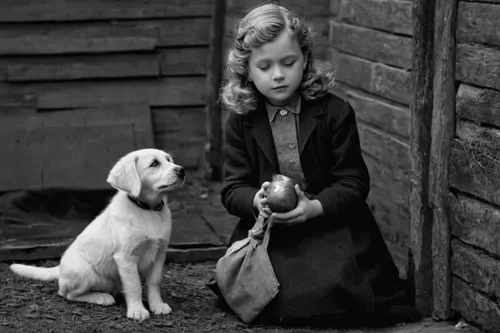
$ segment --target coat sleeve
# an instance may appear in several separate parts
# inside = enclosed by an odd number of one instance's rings
[[[370,183],[369,172],[362,156],[358,131],[354,111],[349,103],[342,101],[340,108],[335,101],[336,105],[326,104],[331,109],[326,111],[328,114],[328,125],[331,138],[331,160],[330,173],[334,181],[315,196],[322,204],[325,216],[329,220],[335,220],[335,216],[342,214],[359,206],[359,204],[364,204],[370,189]]]
[[[253,198],[258,190],[255,186],[255,177],[259,172],[252,170],[250,156],[245,143],[243,131],[242,116],[235,114],[231,114],[226,124],[224,151],[225,156],[223,170],[223,180],[221,190],[221,199],[222,203],[229,213],[236,216],[247,219],[254,219]]]

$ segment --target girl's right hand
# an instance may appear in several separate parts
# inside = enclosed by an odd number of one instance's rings
[[[267,200],[265,193],[270,185],[270,182],[265,181],[261,186],[261,187],[254,197],[253,202],[254,209],[258,211],[258,214],[264,216],[262,217],[268,218],[272,213],[268,205]]]

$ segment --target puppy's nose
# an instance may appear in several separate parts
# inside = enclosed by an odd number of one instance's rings
[[[180,167],[175,170],[178,175],[182,178],[186,177],[185,176],[185,171],[183,167]]]

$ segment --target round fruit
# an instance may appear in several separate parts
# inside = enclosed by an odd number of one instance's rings
[[[281,213],[291,211],[296,207],[298,202],[298,198],[294,187],[296,183],[293,179],[281,174],[274,174],[271,182],[266,192],[266,195],[269,207],[273,213],[274,212]]]

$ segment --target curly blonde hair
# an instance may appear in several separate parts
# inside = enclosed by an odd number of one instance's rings
[[[273,41],[286,29],[296,37],[303,55],[307,60],[300,86],[301,93],[304,99],[313,100],[326,94],[334,81],[334,71],[327,63],[314,60],[312,55],[313,37],[310,28],[300,19],[285,8],[273,3],[268,3],[255,8],[245,15],[236,25],[234,46],[229,50],[226,67],[225,81],[222,87],[220,96],[223,103],[231,110],[240,114],[245,114],[256,109],[260,94],[252,82],[248,80],[249,71],[248,67],[252,49]]]

